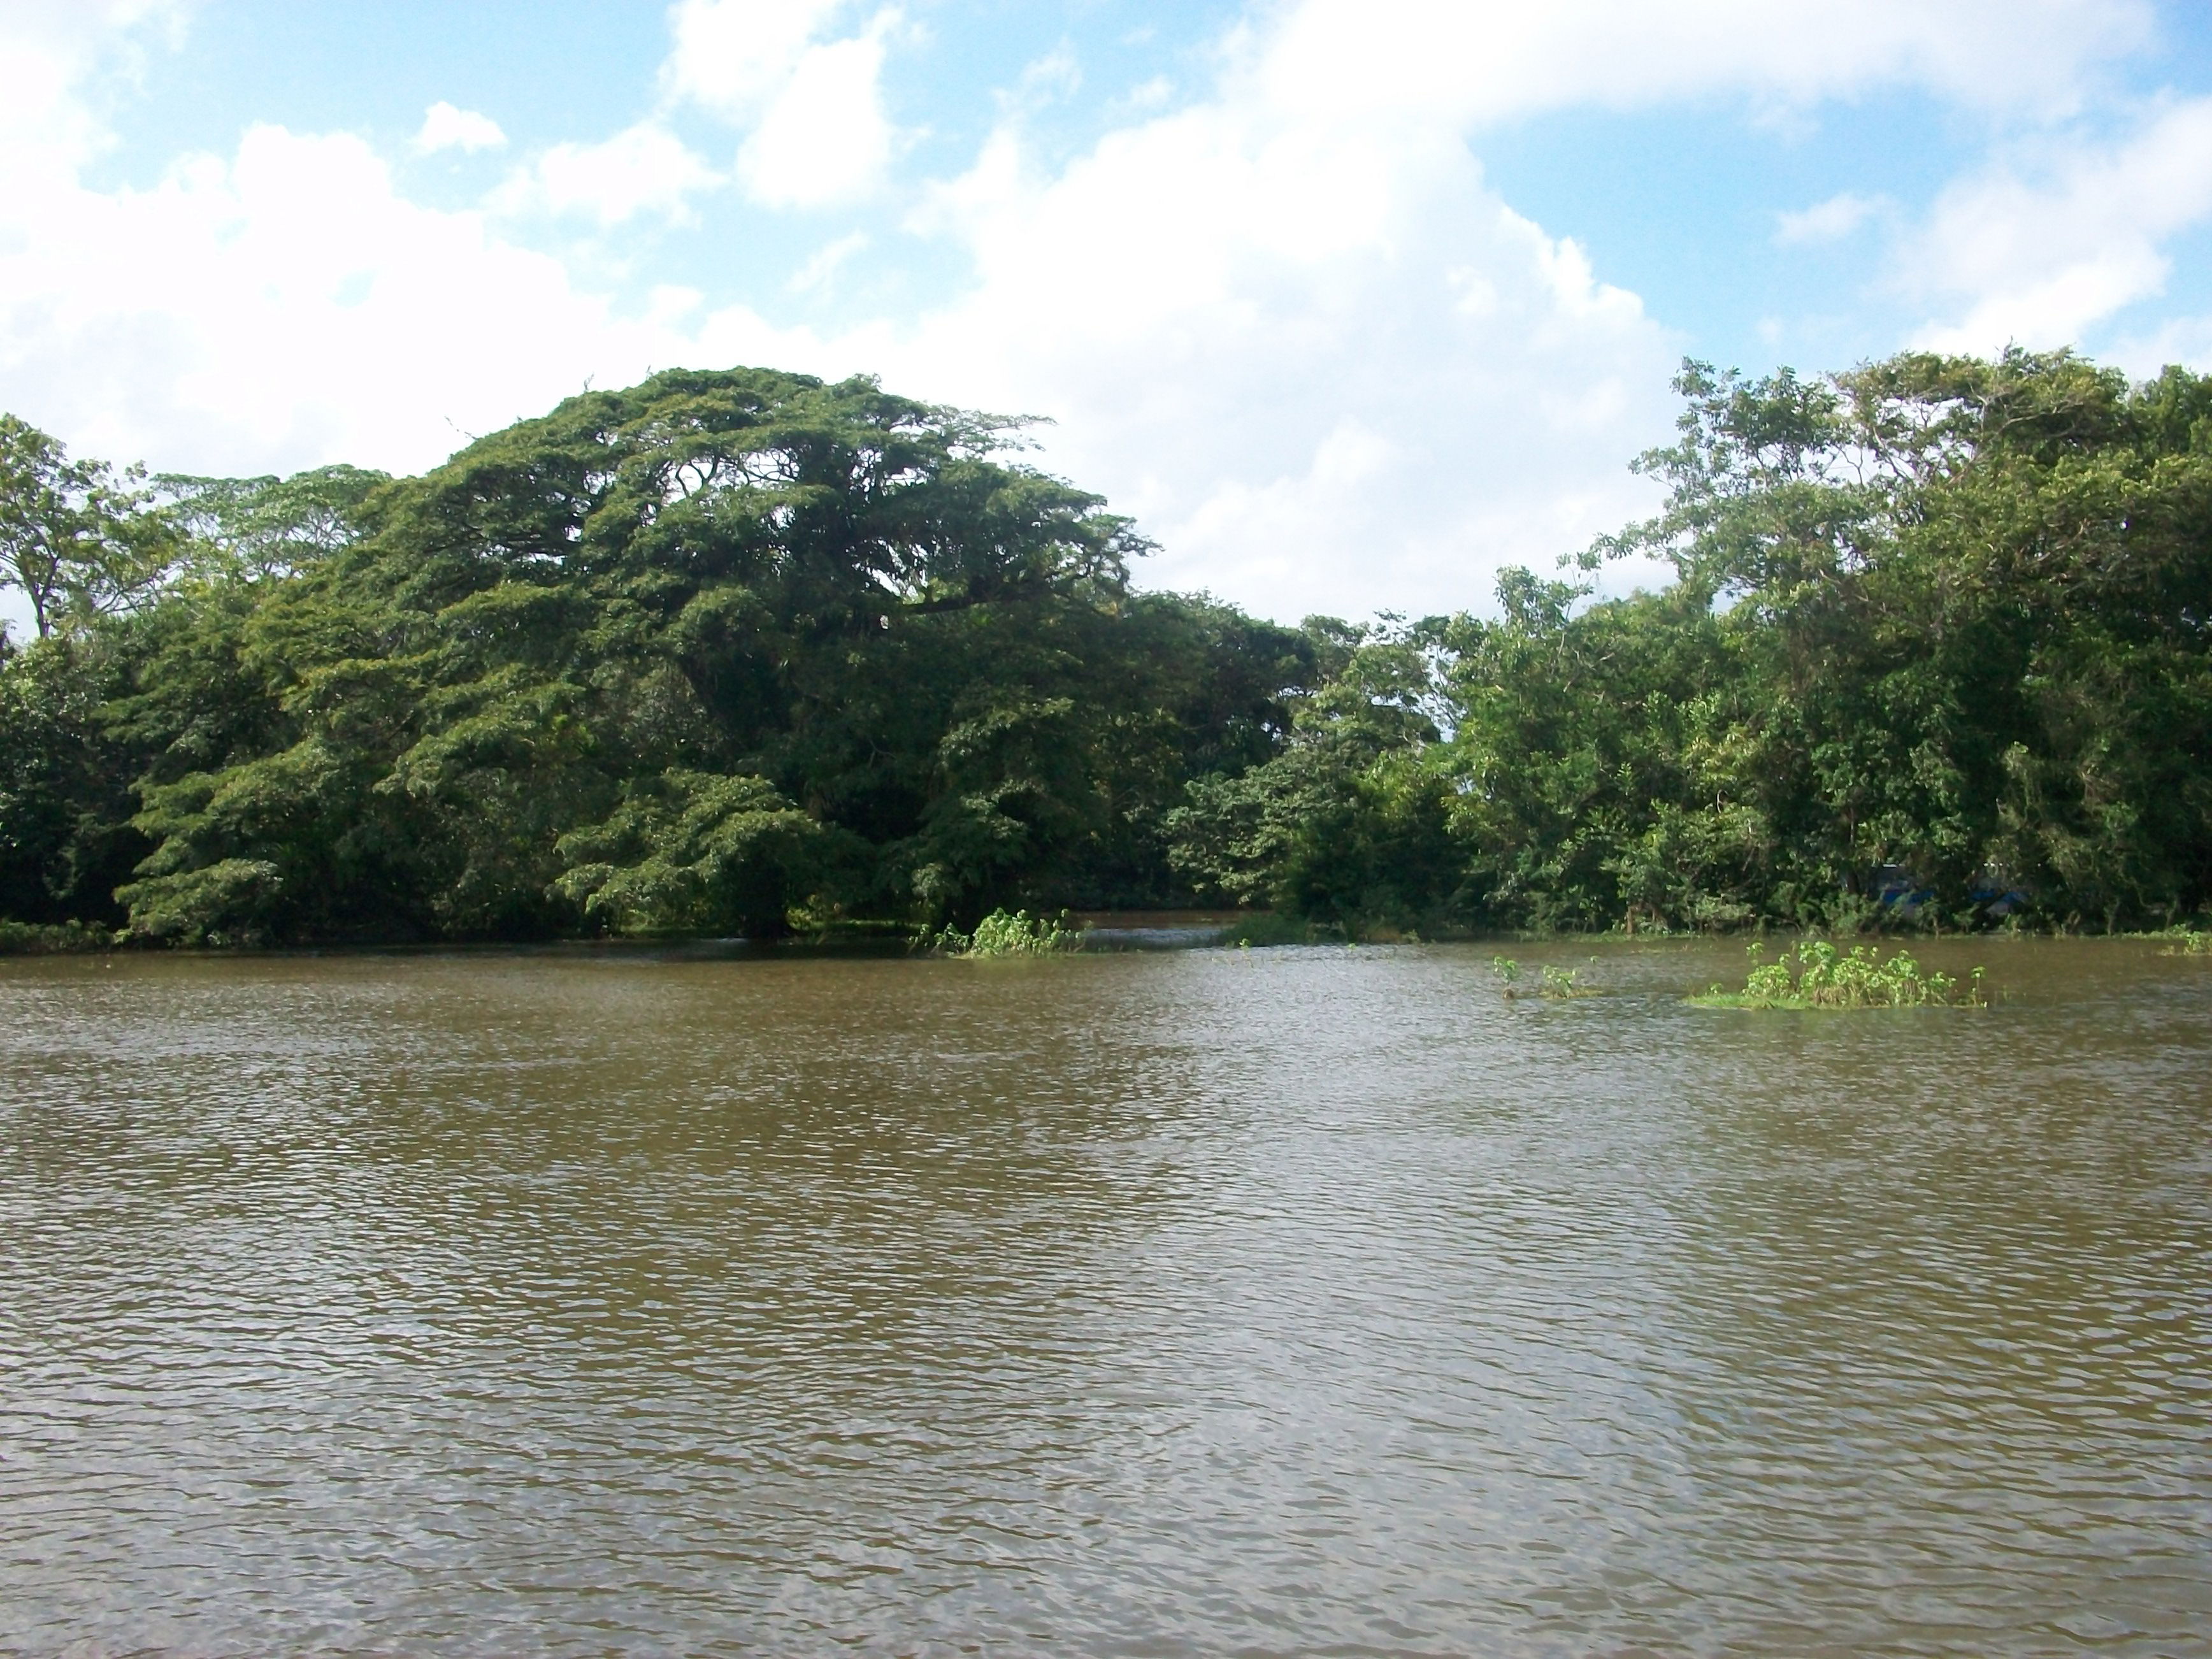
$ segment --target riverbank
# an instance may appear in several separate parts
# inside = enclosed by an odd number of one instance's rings
[[[73,921],[59,925],[42,925],[0,921],[0,956],[29,956],[105,951],[128,947],[132,942],[125,936],[104,928]]]
[[[2027,939],[2130,939],[2158,943],[2176,957],[2212,955],[2212,920],[2202,919],[2154,931],[2096,932],[2001,926],[1972,932],[1907,925],[1827,934],[1760,928],[1695,932],[1643,926],[1583,933],[1556,930],[1451,930],[1428,935],[1387,927],[1352,930],[1301,921],[1271,911],[1199,909],[1063,912],[1077,949],[1164,949],[1204,947],[1424,944],[1611,945],[1696,940],[1824,939],[1920,945],[1938,939],[1994,940]],[[76,922],[53,926],[0,921],[0,957],[140,951],[237,955],[620,950],[723,955],[739,951],[897,955],[928,943],[931,932],[895,921],[848,921],[811,933],[762,941],[670,933],[514,940],[455,941],[349,939],[246,945],[204,944],[191,947]]]

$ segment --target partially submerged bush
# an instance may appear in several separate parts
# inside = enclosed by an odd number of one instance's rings
[[[1537,982],[1531,994],[1521,990],[1522,966],[1516,960],[1499,954],[1492,959],[1491,969],[1504,984],[1505,996],[1510,1000],[1530,994],[1547,999],[1562,1000],[1599,994],[1597,988],[1581,981],[1581,970],[1546,964],[1540,967]]]
[[[1547,998],[1564,999],[1596,994],[1595,988],[1580,982],[1581,969],[1570,969],[1547,964],[1540,969],[1539,994]]]
[[[2168,933],[2171,942],[2160,954],[2175,957],[2212,956],[2212,932],[2182,927]]]
[[[928,948],[942,955],[969,959],[1011,956],[1053,954],[1080,948],[1081,930],[1064,926],[1065,915],[1059,920],[1040,917],[1032,919],[1024,909],[1010,914],[998,908],[980,921],[971,935],[948,927],[928,938]]]
[[[1747,948],[1753,965],[1741,992],[1727,992],[1716,983],[1706,994],[1691,1000],[1703,1006],[1768,1009],[1840,1009],[1930,1006],[1986,1006],[1981,983],[1984,969],[1976,967],[1965,984],[1951,975],[1923,971],[1910,954],[1903,951],[1884,963],[1872,945],[1858,945],[1844,953],[1824,940],[1807,940],[1774,963],[1761,963],[1765,945],[1755,942]]]

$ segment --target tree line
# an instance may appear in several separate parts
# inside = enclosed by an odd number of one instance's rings
[[[989,910],[1236,903],[1354,937],[1498,929],[2141,926],[2202,911],[2212,877],[2212,380],[2175,368],[2142,385],[2071,355],[2013,352],[1995,362],[1913,354],[1819,379],[1683,368],[1679,440],[1636,463],[1667,487],[1664,509],[1541,574],[1508,569],[1492,615],[1274,625],[1213,601],[1133,585],[1145,540],[1100,500],[1024,463],[1018,425],[845,383],[758,370],[664,373],[629,391],[590,392],[478,441],[418,478],[332,466],[283,480],[158,477],[76,459],[45,433],[0,416],[0,573],[31,625],[0,647],[0,919],[198,945],[964,927]],[[1659,591],[1595,599],[1606,562],[1636,556],[1673,573]]]

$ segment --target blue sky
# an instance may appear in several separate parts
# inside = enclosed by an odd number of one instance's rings
[[[2212,8],[2138,0],[1859,0],[1856,3],[1431,0],[678,0],[677,4],[330,0],[0,0],[0,403],[88,452],[184,471],[278,471],[339,458],[408,471],[571,391],[681,362],[870,373],[912,394],[1047,416],[1038,461],[1107,495],[1161,544],[1142,580],[1212,591],[1272,615],[1481,606],[1501,562],[1547,563],[1650,503],[1625,461],[1668,428],[1668,374],[1683,354],[1753,368],[1835,368],[1907,346],[2075,345],[2139,373],[2212,354]]]

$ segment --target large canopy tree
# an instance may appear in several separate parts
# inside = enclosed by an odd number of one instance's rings
[[[246,601],[203,593],[186,623],[147,619],[148,648],[118,708],[152,754],[139,827],[155,846],[124,897],[142,932],[175,936],[526,935],[585,925],[773,932],[790,913],[959,918],[993,903],[1142,896],[1167,880],[1157,825],[1199,749],[1237,765],[1264,756],[1298,641],[1212,608],[1132,595],[1127,564],[1145,545],[1095,497],[1019,464],[1015,425],[889,395],[875,384],[740,370],[666,373],[629,391],[590,393],[471,446],[429,475],[381,486],[349,509],[362,533],[252,584]]]

